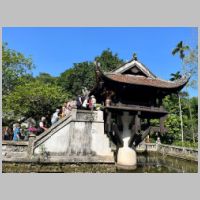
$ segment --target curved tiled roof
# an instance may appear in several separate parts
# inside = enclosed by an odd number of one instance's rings
[[[103,74],[103,75],[105,78],[115,82],[125,83],[127,84],[140,85],[150,87],[171,89],[175,89],[182,88],[188,81],[190,79],[184,76],[182,78],[175,81],[168,81],[157,78],[152,78],[141,76],[129,75],[124,75],[116,73],[105,73],[107,74]]]
[[[173,81],[164,80],[157,77],[143,64],[140,62],[136,60],[132,59],[132,60],[124,64],[111,72],[102,72],[100,68],[96,65],[96,74],[98,78],[98,80],[102,79],[120,83],[126,83],[124,84],[143,86],[154,88],[160,88],[164,90],[171,90],[176,91],[180,90],[186,85],[189,80],[189,77],[183,76],[180,79]],[[138,75],[132,74],[124,74],[124,72],[130,69],[135,66],[137,66],[137,67],[145,76]]]
[[[128,62],[123,64],[123,65],[116,69],[111,72],[118,73],[122,74],[125,71],[133,67],[133,66],[137,66],[141,72],[142,71],[145,75],[146,74],[147,77],[156,78],[156,77],[145,65],[140,62],[136,60],[132,60]]]

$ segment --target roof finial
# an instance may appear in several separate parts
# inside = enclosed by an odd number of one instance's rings
[[[137,54],[135,53],[133,53],[133,60],[136,60],[137,62]]]

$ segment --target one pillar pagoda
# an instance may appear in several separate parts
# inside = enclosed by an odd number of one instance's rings
[[[125,166],[136,167],[136,156],[135,149],[138,144],[143,141],[146,136],[152,131],[156,131],[162,134],[166,132],[164,125],[164,121],[167,115],[167,112],[162,105],[162,101],[165,96],[170,94],[179,92],[187,83],[190,78],[183,76],[179,80],[171,81],[163,80],[155,76],[147,67],[137,60],[136,53],[131,60],[111,72],[102,72],[97,63],[96,68],[96,85],[93,89],[90,94],[95,95],[97,102],[104,105],[104,113],[105,131],[111,140],[117,147],[117,164],[120,166]],[[160,123],[160,127],[152,127],[150,123],[150,119],[159,119]]]

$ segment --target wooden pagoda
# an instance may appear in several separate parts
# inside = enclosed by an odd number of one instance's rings
[[[132,118],[129,127],[131,134],[128,144],[130,148],[135,147],[152,131],[156,131],[162,134],[166,132],[164,125],[164,121],[167,115],[167,112],[162,105],[162,101],[165,96],[170,94],[179,92],[187,83],[190,78],[183,76],[178,80],[174,81],[169,81],[161,79],[155,76],[145,65],[138,61],[136,56],[134,53],[133,59],[124,64],[120,67],[110,72],[101,72],[100,66],[96,65],[96,85],[90,93],[90,95],[95,95],[98,103],[102,103],[104,106],[104,111],[105,131],[117,147],[123,146],[122,134],[124,129],[121,117],[126,110]],[[152,127],[150,123],[150,119],[160,119],[160,127]]]

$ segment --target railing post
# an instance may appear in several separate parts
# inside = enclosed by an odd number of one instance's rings
[[[28,157],[31,158],[33,154],[33,147],[36,136],[35,134],[31,133],[29,134],[29,138],[28,151]]]

